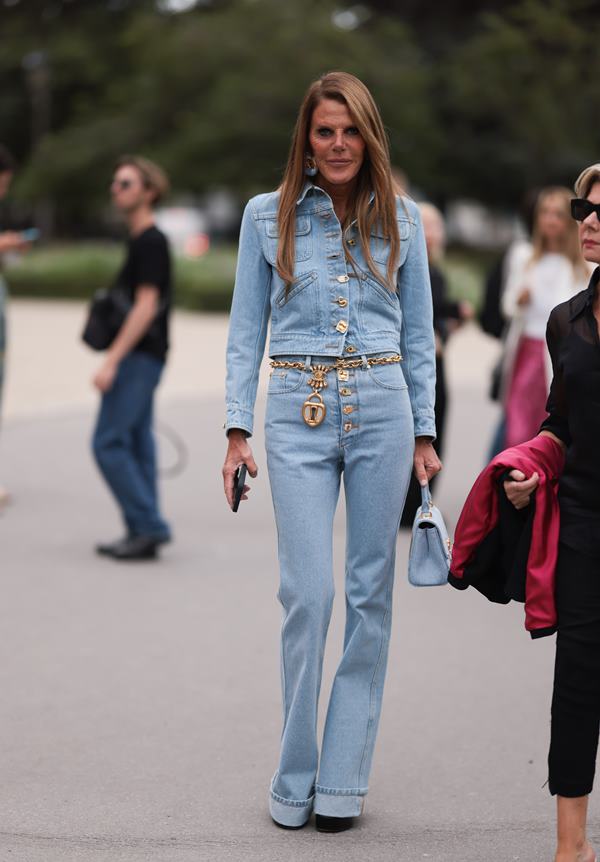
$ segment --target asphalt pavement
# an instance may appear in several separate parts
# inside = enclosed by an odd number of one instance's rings
[[[354,830],[338,836],[316,834],[312,824],[297,833],[276,829],[268,816],[267,789],[276,765],[280,720],[276,538],[262,440],[263,395],[259,396],[255,450],[260,470],[249,499],[234,516],[222,498],[220,470],[223,455],[222,360],[226,319],[178,314],[173,362],[161,393],[159,419],[184,439],[189,461],[180,476],[160,482],[165,511],[174,526],[175,540],[158,562],[120,564],[93,555],[95,541],[117,537],[121,525],[88,453],[95,403],[87,382],[96,358],[76,345],[80,306],[14,303],[10,386],[0,444],[0,481],[12,491],[13,503],[0,515],[0,628],[2,635],[0,722],[0,860],[24,862],[181,862],[305,860],[399,862],[551,862],[555,808],[545,786],[554,638],[532,641],[524,630],[522,605],[493,606],[472,590],[416,589],[406,583],[407,533],[399,536],[393,631],[382,719],[365,813]],[[452,528],[471,482],[481,468],[496,414],[485,393],[496,347],[471,327],[455,336],[448,355],[452,400],[444,474],[435,497]],[[343,508],[341,503],[335,530],[337,592],[323,684],[324,705],[343,642]],[[176,456],[168,440],[161,438],[161,462],[167,470]],[[600,821],[591,802],[591,837],[600,838]]]

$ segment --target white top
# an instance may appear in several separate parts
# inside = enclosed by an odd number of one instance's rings
[[[522,334],[528,337],[545,340],[546,324],[553,308],[587,287],[589,276],[577,274],[568,258],[559,253],[545,253],[537,262],[531,262],[531,253],[524,248],[514,255],[507,276],[506,286],[502,299],[503,312],[509,319],[518,314],[522,314]],[[530,302],[526,305],[519,307],[516,302],[523,289],[528,289],[530,294]]]

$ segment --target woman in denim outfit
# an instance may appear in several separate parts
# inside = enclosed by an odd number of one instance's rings
[[[335,832],[349,828],[363,807],[380,712],[390,630],[396,536],[413,463],[422,484],[442,468],[431,443],[434,438],[435,353],[427,257],[418,209],[413,202],[394,194],[387,141],[378,110],[367,88],[353,75],[333,71],[310,85],[300,110],[281,189],[252,198],[244,211],[227,354],[227,417],[228,449],[223,472],[226,497],[232,506],[234,470],[245,463],[252,477],[258,471],[247,439],[253,432],[253,409],[269,319],[271,323],[269,354],[272,360],[265,429],[268,467],[277,527],[281,582],[278,596],[284,610],[281,651],[284,720],[279,767],[270,786],[270,811],[275,824],[292,829],[303,826],[315,810],[317,830]],[[347,510],[346,583],[346,625],[343,654],[332,687],[320,755],[317,740],[317,711],[325,642],[333,602],[332,529],[342,474]]]

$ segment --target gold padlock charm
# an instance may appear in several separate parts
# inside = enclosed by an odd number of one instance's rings
[[[317,392],[315,392],[303,403],[302,414],[303,418],[306,424],[311,427],[318,427],[323,421],[326,414],[326,408],[321,395]]]

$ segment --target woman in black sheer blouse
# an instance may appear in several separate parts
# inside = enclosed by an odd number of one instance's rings
[[[561,513],[560,540],[555,587],[558,627],[549,760],[549,790],[557,796],[558,842],[555,862],[596,862],[595,853],[586,836],[587,806],[594,778],[600,723],[600,273],[599,266],[593,274],[588,288],[552,310],[547,329],[547,338],[554,374],[547,406],[548,414],[540,432],[558,440],[566,450],[566,462],[558,493]],[[572,216],[580,222],[579,235],[585,260],[600,265],[600,163],[583,170],[575,185],[576,198],[572,203]],[[518,471],[512,471],[512,482],[505,483],[506,494],[518,509],[526,506],[538,480],[535,473],[528,478]]]

